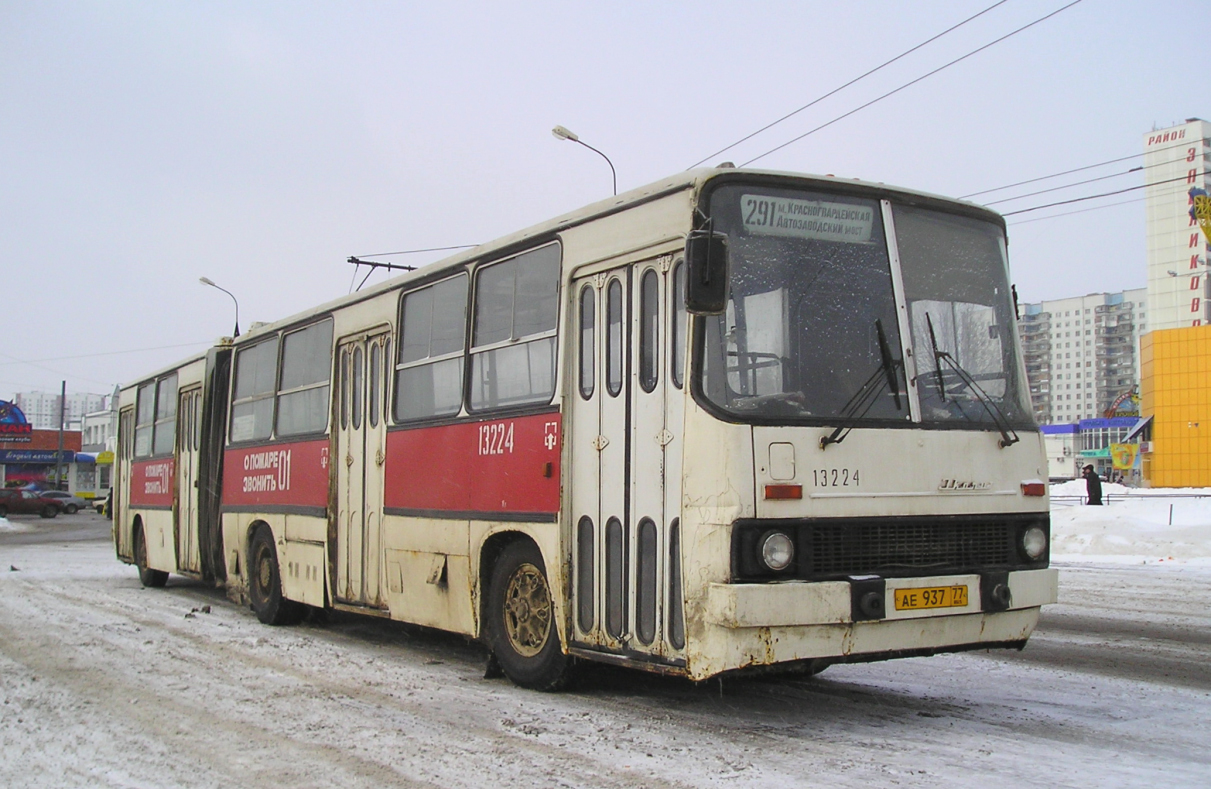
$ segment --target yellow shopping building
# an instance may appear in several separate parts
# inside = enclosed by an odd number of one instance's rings
[[[1141,337],[1141,413],[1146,423],[1141,436],[1142,467],[1144,484],[1150,487],[1211,487],[1211,325],[1152,331]]]

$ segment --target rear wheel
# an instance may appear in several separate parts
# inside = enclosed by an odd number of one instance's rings
[[[517,685],[541,691],[555,691],[565,686],[570,678],[571,659],[562,652],[551,591],[545,573],[545,566],[537,546],[527,540],[510,544],[501,554],[493,570],[489,591],[487,625],[489,644],[503,672]]]
[[[68,514],[76,514],[78,511],[78,506],[74,504],[68,504],[65,508],[65,512]]]
[[[53,505],[45,505],[40,512],[40,516],[43,518],[53,518],[57,516],[59,510]]]
[[[0,518],[4,518],[7,517],[8,511],[7,506],[3,505],[0,505]]]
[[[134,556],[141,583],[146,587],[153,588],[164,587],[168,578],[168,572],[148,568],[146,543],[142,526],[140,523],[136,528],[134,536]]]
[[[268,528],[262,526],[256,530],[251,543],[249,569],[251,574],[250,585],[251,606],[260,621],[270,625],[282,625],[295,624],[301,619],[305,609],[303,605],[286,599],[282,596],[279,567],[272,535]]]

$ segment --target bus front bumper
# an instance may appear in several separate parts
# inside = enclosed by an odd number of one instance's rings
[[[732,669],[810,659],[853,660],[863,656],[922,654],[992,646],[1021,646],[1035,629],[1040,606],[1057,602],[1058,570],[1047,569],[1002,573],[995,579],[1009,591],[991,597],[989,577],[976,574],[911,578],[857,578],[842,581],[751,584],[710,584],[704,605],[704,640],[716,642],[690,658],[690,675],[705,676]],[[859,605],[861,595],[872,589],[882,591],[883,610],[872,611]],[[923,607],[921,603],[943,603],[945,607]]]

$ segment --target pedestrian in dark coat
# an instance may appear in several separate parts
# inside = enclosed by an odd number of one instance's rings
[[[1087,505],[1102,505],[1102,497],[1101,482],[1092,465],[1085,465],[1082,476],[1086,479],[1087,493]]]

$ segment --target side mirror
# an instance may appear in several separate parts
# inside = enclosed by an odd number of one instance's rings
[[[687,311],[699,315],[714,315],[723,313],[727,306],[729,273],[727,235],[707,230],[695,230],[687,236],[685,260],[687,267],[685,302]]]

